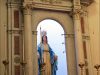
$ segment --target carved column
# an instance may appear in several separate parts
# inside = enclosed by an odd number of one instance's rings
[[[31,12],[32,8],[31,10],[31,5],[26,5],[24,11],[24,50],[25,54],[24,58],[25,62],[25,75],[34,75],[33,72],[33,56],[32,43],[32,28],[31,30],[32,27],[31,20],[32,22],[31,17],[32,17]]]
[[[66,53],[67,57],[66,55],[67,59],[67,62],[68,66],[67,64],[68,71],[68,75],[77,75],[76,61],[75,47],[74,34],[75,33],[70,33],[68,34],[69,33],[65,34],[65,42],[66,40],[65,44],[66,48],[65,47],[66,51]],[[71,57],[72,57],[72,58],[71,59]]]
[[[84,64],[84,58],[83,45],[82,37],[81,28],[80,17],[80,13],[79,15],[78,11],[75,10],[74,17],[74,24],[75,38],[75,45],[76,49],[77,59],[78,62],[76,63],[80,64]]]
[[[74,18],[74,24],[75,38],[76,44],[76,48],[78,55],[77,53],[78,57],[77,56],[78,59],[79,64],[80,63],[84,63],[84,59],[83,46],[82,36],[81,29],[80,17],[80,13],[76,10],[75,9]]]
[[[74,21],[74,25],[75,37],[75,44],[77,57],[77,64],[80,65],[84,65],[84,58],[83,45],[82,37],[81,24],[80,19],[81,9],[80,0],[74,0],[74,7],[73,11],[74,13],[73,17]],[[81,75],[82,73],[81,74],[81,69],[79,67],[81,66],[78,66],[78,75]],[[84,75],[85,74],[83,74],[83,75]]]

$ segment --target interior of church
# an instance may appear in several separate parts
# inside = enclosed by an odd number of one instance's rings
[[[38,34],[38,30],[37,30],[39,23],[43,21],[48,19],[53,20],[59,23],[63,29],[64,31],[62,35],[63,37],[64,35],[64,43],[65,49],[64,53],[66,54],[66,61],[67,75],[100,75],[100,26],[100,1],[98,0],[0,0],[0,75],[46,75],[47,73],[42,74],[40,70],[39,69],[39,62],[38,60],[39,58],[37,54],[38,53],[37,46],[38,48],[37,44],[38,38],[37,40]],[[54,55],[54,61],[56,61],[57,57],[58,56]],[[58,75],[59,74],[53,74],[53,69],[51,74],[47,75]],[[55,31],[57,30],[60,31],[57,27]],[[53,40],[57,40],[56,38]]]

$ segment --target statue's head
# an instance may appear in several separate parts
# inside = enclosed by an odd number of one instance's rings
[[[45,43],[43,42],[48,43],[47,34],[47,32],[46,31],[42,31],[41,33],[42,37],[42,43]]]
[[[42,43],[45,43],[43,42],[48,43],[47,36],[43,35],[45,36],[42,36]]]

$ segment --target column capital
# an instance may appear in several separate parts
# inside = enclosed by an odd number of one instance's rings
[[[80,19],[80,16],[85,15],[88,13],[82,9],[74,9],[73,12],[74,19]]]
[[[88,14],[88,11],[84,10],[82,10],[82,14],[85,16],[89,15]]]
[[[24,15],[31,15],[32,11],[32,4],[23,3]]]
[[[77,9],[73,10],[73,18],[76,19],[80,19],[80,15],[81,13],[80,9]]]
[[[74,0],[73,3],[74,1],[73,13],[74,19],[80,19],[80,16],[79,16],[81,12],[81,9],[80,0]]]
[[[28,3],[24,2],[23,4],[23,8],[26,9],[32,9],[32,5],[34,5],[32,3]]]

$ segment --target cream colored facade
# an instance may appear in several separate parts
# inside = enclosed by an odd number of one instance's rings
[[[100,71],[100,54],[99,56],[100,51],[99,48],[100,50],[99,44],[100,46],[100,26],[99,19],[100,15],[99,8],[99,0],[93,0],[95,1],[89,0],[23,0],[0,0],[0,75],[38,75],[37,53],[37,27],[39,23],[40,22],[46,19],[52,19],[60,23],[62,26],[65,32],[66,51],[68,67],[68,75],[100,75],[98,72]],[[99,70],[97,72],[97,69],[93,67],[96,66],[97,66]],[[79,68],[81,67],[79,65],[83,66],[83,68]]]

